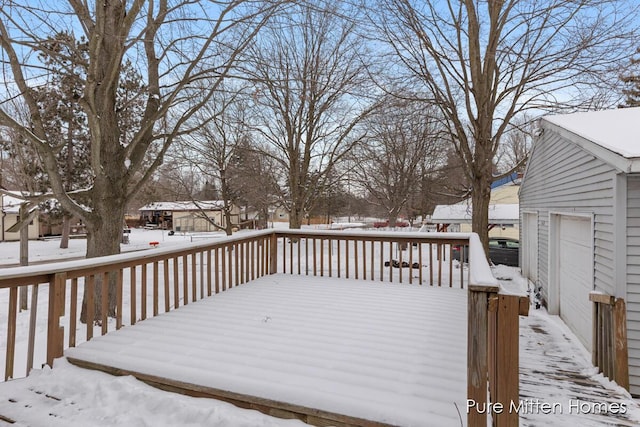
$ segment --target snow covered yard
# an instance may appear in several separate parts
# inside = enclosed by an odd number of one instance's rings
[[[52,238],[45,240],[29,241],[29,260],[30,264],[80,258],[84,258],[86,251],[86,238],[69,239],[69,248],[60,249],[60,238]],[[160,247],[166,247],[193,241],[192,235],[188,233],[180,233],[169,236],[167,230],[149,230],[141,229],[131,229],[129,244],[121,244],[121,252],[127,252],[151,249],[150,242],[158,242]],[[0,267],[15,266],[19,265],[19,241],[0,242]],[[220,238],[225,233],[198,233],[198,242],[202,242],[205,235],[213,238]]]
[[[30,377],[0,384],[0,424],[3,416],[18,421],[19,425],[145,425],[142,420],[151,420],[148,425],[175,425],[177,419],[179,424],[206,425],[301,425],[301,423],[275,419],[215,401],[178,396],[150,388],[129,377],[115,377],[74,367],[62,359],[58,359],[55,370],[35,370]],[[532,309],[528,318],[520,318],[521,399],[524,406],[520,408],[521,425],[534,426],[541,425],[562,426],[585,425],[640,425],[640,411],[637,404],[624,390],[598,375],[573,335],[557,317],[548,315],[545,311]],[[526,288],[526,283],[515,269],[503,266],[493,267],[493,273],[507,289],[519,292]],[[205,328],[220,332],[234,321],[233,312],[215,322],[204,322]],[[267,313],[249,317],[267,331],[275,325],[272,321],[275,317]],[[360,285],[371,287],[417,287],[397,283],[399,269],[392,269],[394,285],[359,281]],[[624,408],[624,414],[594,414],[595,410],[601,408],[603,403],[610,409],[618,405]],[[436,422],[430,417],[414,425],[460,425],[459,420],[451,418],[451,422]],[[239,359],[255,355],[265,355],[249,345]],[[151,235],[144,230],[138,248],[147,248]],[[228,291],[228,295],[250,287],[250,283]],[[554,405],[555,410],[552,414],[544,411],[543,404]],[[158,407],[157,400],[177,402],[174,408],[167,403]],[[466,416],[464,402],[459,407],[464,424]],[[297,251],[287,251],[287,258],[297,258]],[[6,316],[1,314],[2,331],[6,330]],[[160,235],[154,239],[164,246],[174,243],[163,243]],[[392,257],[398,254],[384,249],[384,253]],[[161,317],[138,324],[137,328],[153,320],[158,322]],[[189,237],[178,236],[182,245]],[[193,347],[190,354],[197,354],[200,348]],[[442,272],[446,279],[450,279],[445,268]],[[319,349],[317,353],[321,355],[328,350]],[[284,305],[290,298],[281,298]],[[579,406],[572,410],[572,401]],[[200,303],[188,306],[195,309]],[[288,370],[285,378],[292,378]],[[433,262],[426,257],[425,264]],[[346,281],[333,279],[339,284]],[[340,316],[328,320],[329,324]],[[13,256],[17,259],[17,249]],[[449,292],[457,290],[441,289]],[[360,307],[357,303],[350,307]]]
[[[217,400],[196,398],[163,391],[145,384],[130,376],[119,377],[74,366],[62,358],[55,361],[54,369],[46,368],[34,371],[29,377],[0,384],[0,425],[9,425],[11,419],[16,427],[83,427],[134,426],[138,427],[213,426],[246,427],[293,427],[307,425],[297,420],[287,420],[271,417],[258,412],[239,408],[231,404]]]
[[[277,419],[215,400],[192,398],[158,390],[127,376],[119,377],[76,367],[59,358],[54,369],[35,370],[30,377],[0,384],[0,415],[18,421],[13,425],[28,426],[100,426],[123,425],[158,426],[189,425],[263,426],[288,426],[305,425],[298,421]],[[640,409],[637,400],[633,399],[620,387],[597,374],[577,339],[558,317],[549,315],[544,309],[536,310],[532,308],[528,317],[520,317],[521,400],[529,404],[527,413],[521,413],[520,426],[592,427],[610,425],[627,426],[640,426]],[[572,409],[572,402],[613,403],[623,405],[627,413],[616,416],[595,413],[595,411]],[[524,280],[514,268],[499,266],[493,271],[505,284],[517,288],[523,286]],[[458,426],[457,421],[450,424],[433,423],[426,419],[420,426]],[[555,405],[555,411],[543,411],[543,404]],[[269,329],[272,325],[268,320],[262,326]],[[595,408],[582,403],[582,409]],[[258,321],[261,314],[255,313],[254,320]]]

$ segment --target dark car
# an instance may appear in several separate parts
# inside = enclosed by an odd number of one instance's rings
[[[489,237],[489,257],[493,264],[499,264],[518,267],[519,265],[519,242],[517,239],[501,237]],[[463,260],[468,263],[468,246],[453,246],[453,258],[458,261],[461,259],[460,255],[461,249],[464,254]]]

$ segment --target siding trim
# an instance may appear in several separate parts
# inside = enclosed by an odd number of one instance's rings
[[[613,232],[614,242],[613,254],[614,260],[614,282],[615,296],[623,299],[627,301],[627,208],[628,201],[627,186],[627,174],[623,173],[617,173],[614,178],[613,194],[614,196],[613,205],[614,221],[614,228]]]
[[[538,210],[522,209],[520,219],[521,222],[519,232],[520,230],[520,251],[519,251],[521,271],[527,280],[533,283],[536,289],[539,285],[539,272],[538,268],[539,250],[539,228],[540,214]],[[530,248],[529,246],[529,242],[532,237],[527,234],[525,237],[525,227],[529,233],[525,219],[530,216],[535,216],[535,240],[536,244],[535,251],[535,256],[536,260],[535,267],[535,280],[531,280],[532,269],[530,264],[531,254],[527,253]],[[522,249],[526,243],[526,248]],[[525,257],[525,252],[528,255]]]

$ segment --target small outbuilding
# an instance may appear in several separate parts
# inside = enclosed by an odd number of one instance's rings
[[[603,354],[612,354],[607,363],[621,365],[616,380],[623,385],[627,376],[631,394],[640,395],[640,114],[640,108],[621,109],[550,116],[541,119],[539,133],[534,142],[519,193],[521,245],[520,254],[523,274],[533,282],[550,313],[559,315],[578,337],[597,365],[602,367],[599,361]],[[597,301],[610,303],[612,308],[599,312]],[[604,338],[612,326],[615,330],[614,337]],[[628,374],[622,367],[628,358]]]
[[[171,230],[178,232],[203,232],[220,231],[216,226],[225,227],[224,202],[220,200],[214,201],[187,201],[165,202],[155,202],[144,206],[139,209],[141,220],[144,226]],[[231,216],[231,222],[236,226],[239,222],[239,209],[232,205]]]

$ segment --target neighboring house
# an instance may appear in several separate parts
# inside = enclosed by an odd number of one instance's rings
[[[540,133],[535,140],[520,189],[521,240],[521,264],[524,275],[537,285],[550,313],[559,315],[575,333],[589,352],[594,352],[593,334],[594,330],[593,305],[588,296],[593,291],[624,299],[627,309],[628,353],[630,390],[635,396],[640,393],[640,108],[623,109],[552,116],[542,118]]]
[[[492,189],[489,210],[489,237],[502,237],[519,238],[519,220],[518,191],[520,187],[520,179],[514,175],[495,183]],[[472,217],[472,209],[471,200],[470,199],[451,205],[437,205],[431,217],[431,223],[437,224],[440,231],[453,231],[468,232],[472,231],[471,221]]]
[[[221,230],[213,225],[214,224],[224,227],[225,223],[223,208],[224,204],[223,201],[218,200],[216,201],[201,201],[155,202],[144,206],[139,209],[141,220],[145,225],[171,230],[178,232],[203,232],[217,231]],[[239,222],[239,208],[232,206],[231,221],[236,226]]]
[[[1,226],[2,226],[0,235],[1,241],[16,241],[20,239],[20,232],[18,231],[13,232],[7,231],[19,221],[19,213],[20,207],[24,200],[4,194],[0,195],[1,211]],[[29,222],[28,229],[28,239],[37,239],[39,236],[39,223],[38,216],[36,213]]]

